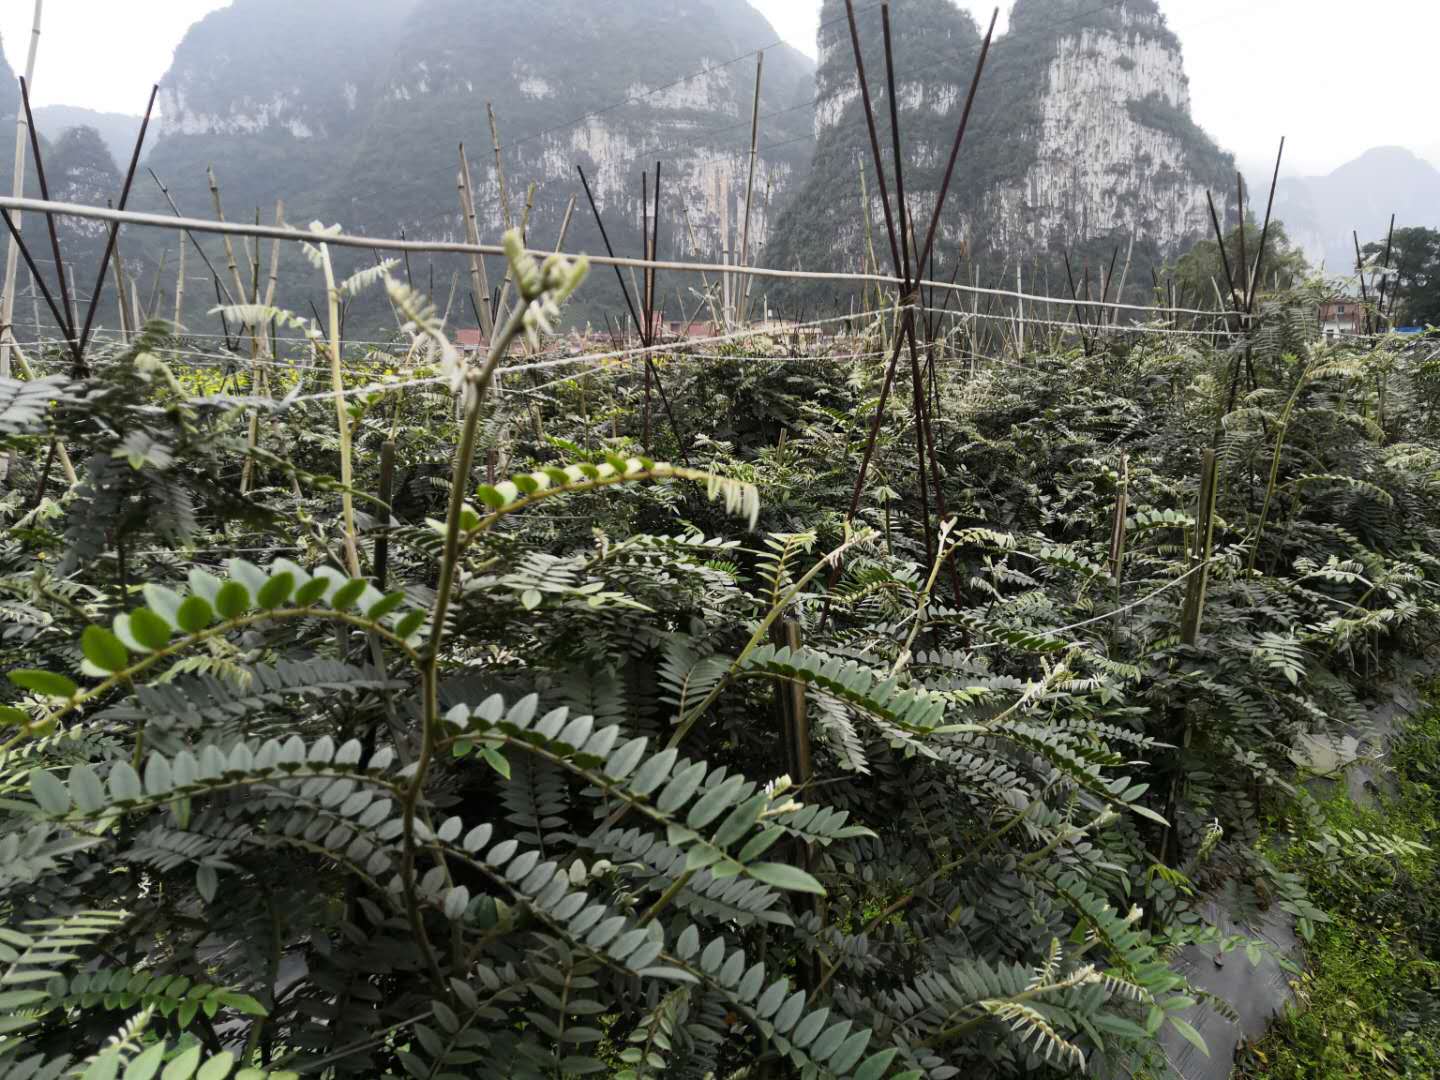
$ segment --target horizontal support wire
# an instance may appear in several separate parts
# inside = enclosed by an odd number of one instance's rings
[[[321,244],[372,251],[379,250],[429,254],[505,256],[503,246],[440,241],[416,241],[305,231],[289,227],[167,216],[55,201],[0,196],[0,207],[14,211],[55,214],[108,222],[202,233]],[[1095,309],[1217,317],[1215,310],[1130,304],[1121,302],[1041,296],[1023,292],[972,286],[944,281],[919,280],[912,286],[964,294]],[[769,279],[905,286],[903,279],[881,274],[797,270],[745,267],[745,275]],[[651,269],[669,272],[709,274],[736,273],[737,266],[711,263],[655,260],[589,255],[591,264],[634,269]],[[542,260],[556,253],[550,250],[532,249],[528,253]]]

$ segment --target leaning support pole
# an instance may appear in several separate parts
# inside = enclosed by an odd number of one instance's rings
[[[227,267],[234,280],[236,296],[240,298],[238,302],[243,303],[246,292],[243,281],[239,273],[232,241],[229,234],[224,234],[223,241],[227,262]],[[216,220],[223,222],[226,220],[217,179],[213,167],[207,169],[207,178]]]
[[[1358,231],[1351,231],[1355,249],[1357,273],[1362,296],[1362,302],[1368,309],[1369,301],[1369,295],[1365,275],[1364,263],[1358,238]]]
[[[61,326],[78,366],[80,357],[75,330],[75,310],[67,288],[66,268],[58,239],[54,215],[47,210],[45,215],[60,292]],[[36,167],[36,176],[43,200],[49,200],[49,188],[38,138],[38,134],[30,104],[28,82],[21,80],[21,92],[30,144]]]
[[[496,171],[503,225],[506,231],[513,227],[507,186],[503,167],[502,150],[499,138],[497,120],[492,104],[487,101],[486,106],[492,138],[492,143],[496,164]]]
[[[0,377],[7,378],[11,377],[11,351],[6,334],[13,336],[13,316],[18,274],[19,240],[11,236],[7,246],[3,295],[0,295]],[[17,114],[12,181],[12,193],[17,199],[24,196],[26,165],[25,148],[29,131],[26,113],[22,110]],[[41,28],[43,0],[35,0],[31,37],[24,76],[28,85],[33,79]],[[0,459],[0,480],[8,472],[9,454]],[[21,222],[17,217],[15,229],[21,228]]]
[[[1249,275],[1245,296],[1247,310],[1253,314],[1255,298],[1260,282],[1261,271],[1266,250],[1273,212],[1275,197],[1278,185],[1278,177],[1284,153],[1286,140],[1282,135],[1276,161],[1267,203],[1266,213],[1253,272]]]
[[[750,235],[754,189],[758,155],[758,133],[764,54],[763,50],[757,53],[757,60],[748,174],[742,230],[740,261],[742,267],[748,267],[750,252]],[[740,282],[739,323],[744,326],[747,317],[749,277]],[[657,175],[657,215],[658,211],[658,179]]]
[[[220,301],[217,296],[217,302],[233,305],[239,302],[230,293],[228,287],[223,281],[204,249],[191,231],[182,229],[182,236],[190,242],[198,253],[215,282],[217,293],[224,293],[224,300]],[[152,169],[146,169],[166,200],[175,217],[183,219],[182,213],[165,185]]]
[[[489,302],[480,303],[478,298],[489,298],[490,290],[483,256],[472,251],[469,255],[472,298],[475,303],[475,312],[482,331],[488,341],[493,333],[493,320]],[[480,242],[469,163],[463,142],[459,147],[459,161],[460,165],[457,183],[468,243],[472,246],[478,246]]]
[[[577,166],[577,170],[607,253],[613,260],[614,252],[595,199],[582,167]],[[614,269],[630,314],[636,325],[640,325],[640,318],[620,268],[617,264]]]
[[[77,367],[83,367],[83,354],[94,324],[94,320],[108,267],[117,245],[120,226],[114,223],[109,231],[107,244],[88,306],[84,325],[77,346]],[[157,84],[152,90],[135,144],[116,208],[123,212],[129,199],[159,88]]]
[[[1388,281],[1388,272],[1392,255],[1395,220],[1395,216],[1392,212],[1386,243],[1382,269],[1386,273],[1382,273],[1377,299],[1376,318],[1383,319]],[[1369,330],[1374,333],[1377,327],[1372,325]]]

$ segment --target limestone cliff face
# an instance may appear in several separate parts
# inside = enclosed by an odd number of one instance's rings
[[[1180,42],[1168,29],[1153,0],[1130,0],[1103,13],[1071,11],[1075,0],[1019,0],[1013,18],[1013,35],[1040,38],[1058,26],[1040,89],[1038,121],[1029,134],[1034,143],[1035,161],[1018,183],[1002,185],[994,197],[1008,239],[1032,247],[1119,231],[1150,241],[1168,252],[1209,228],[1206,189],[1212,189],[1221,203],[1233,184],[1233,163],[1191,121],[1189,83],[1184,71]]]
[[[120,173],[107,147],[96,129],[84,125],[67,130],[49,149],[47,156],[47,172],[52,198],[58,201],[104,206],[107,200],[113,200],[121,185]],[[61,218],[57,224],[62,242],[68,237],[80,242],[102,240],[109,232],[104,222],[81,218]]]
[[[575,171],[584,166],[617,248],[640,254],[641,172],[662,159],[661,256],[689,256],[692,240],[707,259],[738,246],[744,211],[755,73],[754,58],[728,64],[732,57],[777,41],[775,30],[743,0],[557,0],[521,8],[494,0],[348,0],[341,20],[329,0],[239,0],[193,27],[161,84],[162,135],[149,161],[173,188],[188,213],[206,208],[205,167],[214,164],[229,212],[239,214],[285,197],[291,221],[319,218],[370,234],[453,239],[464,236],[455,187],[458,143],[468,150],[482,232],[497,239],[502,203],[485,103],[497,112],[512,217],[521,219],[529,185],[536,185],[528,235],[538,245],[554,244],[570,195],[581,195],[566,246],[593,251],[602,248]],[[772,209],[784,203],[810,166],[814,64],[793,49],[779,45],[767,51],[760,111],[766,115],[756,177],[751,246],[758,253],[767,239]]]
[[[1016,0],[1009,32],[994,43],[940,229],[937,272],[972,258],[985,265],[1018,258],[1043,261],[1063,251],[1136,239],[1137,250],[1154,263],[1209,230],[1205,191],[1212,188],[1222,212],[1233,202],[1233,162],[1193,122],[1180,44],[1152,0],[1126,0],[1098,11],[1091,0]],[[768,258],[776,265],[863,265],[865,242],[859,171],[863,162],[876,255],[887,272],[890,261],[842,0],[827,0],[820,34],[815,165],[806,188],[780,221]],[[928,224],[982,37],[972,18],[944,0],[893,0],[892,16],[907,197],[920,236]],[[889,120],[878,13],[861,12],[860,25],[868,78],[893,191]]]

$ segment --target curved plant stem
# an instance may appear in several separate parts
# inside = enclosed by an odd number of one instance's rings
[[[439,727],[438,671],[445,624],[458,572],[462,533],[461,522],[474,461],[478,428],[484,399],[495,368],[523,327],[524,304],[518,306],[493,342],[483,368],[465,374],[466,411],[454,463],[445,538],[429,641],[419,665],[422,682],[422,719],[421,748],[404,801],[404,864],[401,874],[406,908],[413,934],[437,987],[444,993],[445,985],[420,913],[414,875],[416,846],[414,828],[419,801],[434,753]],[[348,474],[343,481],[349,486]]]
[[[353,499],[351,425],[345,401],[341,360],[339,292],[327,244],[321,243],[319,247],[326,281],[328,304],[329,353],[332,387],[335,397],[341,469],[343,530],[347,567],[352,577],[359,577],[361,573],[356,536]]]
[[[767,638],[770,628],[797,597],[824,568],[836,565],[843,554],[854,546],[871,541],[878,535],[874,530],[866,529],[851,535],[839,546],[818,562],[786,592],[761,621],[727,671],[710,692],[691,712],[684,716],[666,746],[673,749],[678,745],[734,678],[747,657]]]

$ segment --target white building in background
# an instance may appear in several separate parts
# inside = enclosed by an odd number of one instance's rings
[[[1321,304],[1319,311],[1319,321],[1322,337],[1327,341],[1362,334],[1364,326],[1364,309],[1362,304],[1352,298],[1342,298]]]

